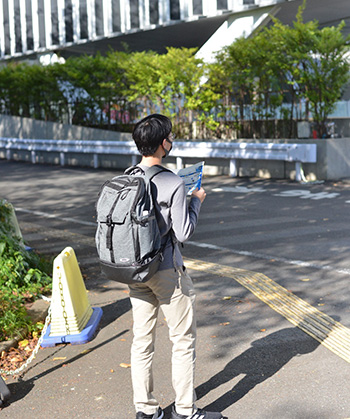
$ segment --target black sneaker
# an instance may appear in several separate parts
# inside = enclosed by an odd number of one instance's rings
[[[171,419],[224,419],[224,418],[221,413],[217,412],[207,412],[203,410],[199,409],[196,412],[189,416],[181,415],[177,413],[174,407],[173,408],[171,416]]]
[[[162,409],[159,407],[158,411],[153,414],[149,415],[142,412],[137,412],[136,417],[136,419],[161,419],[164,417],[164,413]]]

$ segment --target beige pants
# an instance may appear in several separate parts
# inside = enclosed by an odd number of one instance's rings
[[[172,381],[176,396],[175,403],[176,411],[183,415],[191,415],[196,409],[195,405],[194,378],[196,330],[195,309],[195,295],[192,281],[188,274],[181,269],[177,272],[172,269],[160,271],[144,284],[136,284],[130,285],[130,294],[134,323],[133,329],[134,335],[131,351],[131,371],[135,405],[136,411],[141,411],[146,414],[154,414],[159,405],[157,401],[152,394],[153,388],[152,364],[154,352],[155,331],[158,312],[160,306],[165,316],[169,330],[169,336],[173,345],[172,358]]]

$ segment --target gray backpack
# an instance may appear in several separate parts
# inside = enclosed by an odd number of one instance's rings
[[[144,282],[151,278],[157,271],[159,264],[162,259],[162,250],[160,233],[156,216],[156,210],[151,188],[151,179],[159,173],[168,169],[155,165],[144,171],[138,166],[131,167],[125,171],[123,175],[117,176],[103,184],[96,204],[97,220],[98,225],[95,238],[97,250],[102,271],[109,279],[128,284]]]

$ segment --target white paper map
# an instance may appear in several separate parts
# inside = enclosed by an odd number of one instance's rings
[[[204,164],[205,162],[203,161],[198,163],[194,165],[181,169],[180,169],[176,172],[180,177],[184,179],[187,194],[191,194],[196,188],[200,188],[201,186],[202,177]]]

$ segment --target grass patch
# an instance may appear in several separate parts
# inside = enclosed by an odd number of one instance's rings
[[[34,252],[26,250],[22,238],[18,234],[13,223],[13,210],[11,205],[5,200],[0,200],[0,341],[8,340],[12,338],[25,328],[31,333],[41,326],[33,324],[26,311],[25,305],[35,301],[42,294],[48,293],[51,289],[52,285],[52,280],[51,275],[52,269],[52,265]]]

